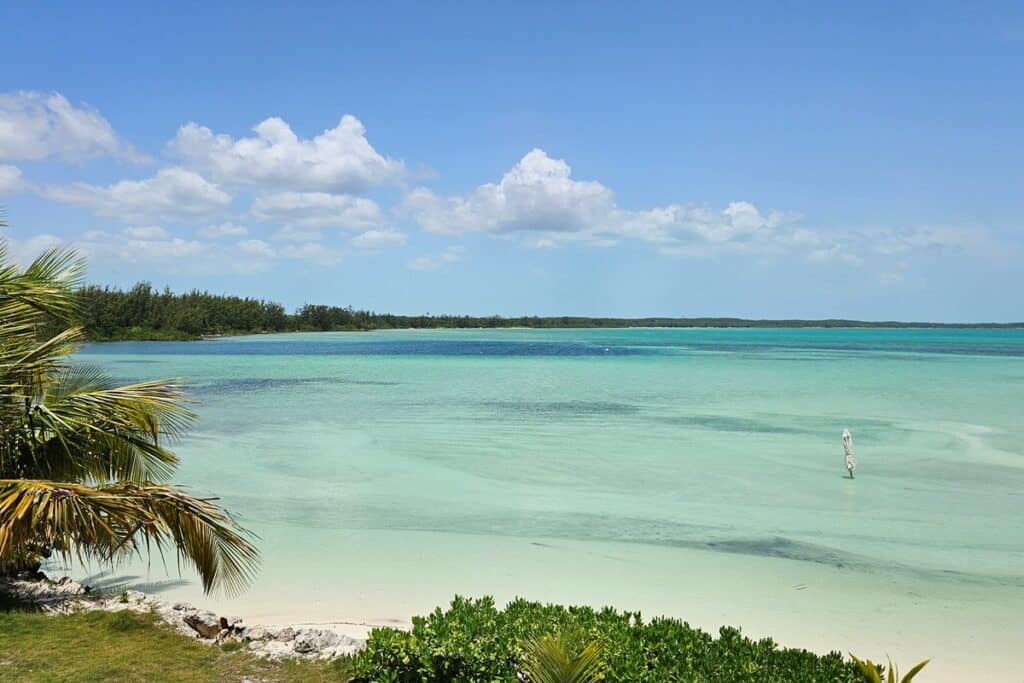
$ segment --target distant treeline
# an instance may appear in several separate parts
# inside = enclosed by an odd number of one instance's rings
[[[1023,327],[1024,323],[940,324],[936,323],[868,322],[838,319],[820,320],[750,320],[734,318],[598,318],[572,316],[548,317],[526,317],[431,315],[411,316],[382,313],[345,307],[307,304],[289,314],[281,304],[256,299],[194,291],[181,294],[154,289],[150,283],[142,282],[126,291],[109,287],[89,286],[81,291],[81,322],[92,340],[158,340],[195,339],[205,336],[273,332],[312,331],[352,331],[415,328],[505,328],[510,327],[557,328],[688,327],[975,327]]]

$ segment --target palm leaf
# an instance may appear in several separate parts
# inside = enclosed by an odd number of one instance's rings
[[[0,480],[0,566],[46,545],[66,560],[115,562],[145,545],[161,552],[170,547],[176,548],[179,559],[194,567],[200,576],[204,591],[219,589],[228,594],[237,593],[251,581],[259,559],[250,534],[241,529],[233,519],[211,499],[192,497],[177,487],[159,484],[119,483],[93,487],[39,480]]]
[[[593,683],[603,679],[604,668],[601,658],[601,646],[593,641],[578,650],[572,639],[563,634],[558,636],[547,635],[529,644],[523,666],[527,680],[531,683]]]
[[[901,683],[911,683],[912,679],[930,662],[930,658],[922,661],[916,665],[901,679]]]
[[[851,653],[850,657],[867,683],[882,683],[880,673],[880,667],[870,660],[861,660]]]

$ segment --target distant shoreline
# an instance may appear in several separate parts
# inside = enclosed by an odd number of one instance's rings
[[[168,289],[158,291],[143,281],[127,291],[108,287],[90,286],[80,291],[80,322],[91,341],[180,341],[268,333],[332,331],[369,331],[411,329],[594,329],[673,328],[765,329],[788,328],[1024,329],[1024,322],[944,322],[867,321],[841,318],[807,319],[755,319],[719,316],[645,316],[641,317],[559,316],[476,316],[443,314],[401,315],[332,305],[306,304],[290,313],[279,303],[258,299],[197,291],[174,293]]]
[[[510,324],[514,321],[520,323],[521,319],[502,319],[496,324],[473,324],[457,325],[448,323],[371,327],[339,327],[324,329],[244,330],[204,333],[194,335],[178,330],[136,328],[89,339],[91,343],[130,341],[201,341],[257,335],[332,332],[350,332],[355,333],[389,331],[512,329],[558,329],[562,330],[607,329],[831,329],[858,330],[881,329],[932,329],[963,330],[978,329],[1011,330],[1024,329],[1024,322],[1002,323],[941,323],[923,322],[832,320],[755,320],[728,318],[714,319],[668,319],[664,320],[573,318],[571,323],[562,325],[554,322],[562,318],[536,318],[537,324]]]

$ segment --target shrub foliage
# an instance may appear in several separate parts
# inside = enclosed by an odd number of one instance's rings
[[[620,612],[611,608],[567,607],[516,600],[500,611],[492,598],[468,599],[457,596],[447,610],[438,609],[428,616],[414,618],[411,633],[387,628],[372,631],[366,648],[356,659],[356,680],[393,683],[515,683],[528,658],[530,644],[550,633],[574,631],[600,644],[606,681],[610,683],[718,682],[755,683],[819,683],[825,681],[852,683],[863,680],[855,666],[836,652],[821,656],[805,650],[781,648],[771,639],[753,641],[733,628],[721,628],[718,638],[676,619],[658,618],[645,622],[639,613]]]

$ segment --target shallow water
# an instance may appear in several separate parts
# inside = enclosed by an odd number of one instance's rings
[[[862,647],[960,648],[959,662],[973,661],[1024,632],[1024,498],[1024,330],[771,330],[639,329],[631,330],[478,330],[278,335],[179,343],[119,343],[87,346],[81,356],[121,379],[187,376],[202,419],[182,444],[179,480],[204,493],[213,492],[262,538],[266,566],[248,594],[226,603],[236,611],[281,619],[401,621],[460,592],[614,604],[680,616],[707,627],[730,623],[820,649]],[[844,426],[853,432],[859,465],[856,481],[844,477],[840,436]],[[172,571],[167,594],[200,599],[195,582]],[[1018,681],[1008,654],[995,675]],[[973,650],[956,633],[970,625]],[[165,572],[154,568],[140,580],[160,581]]]

